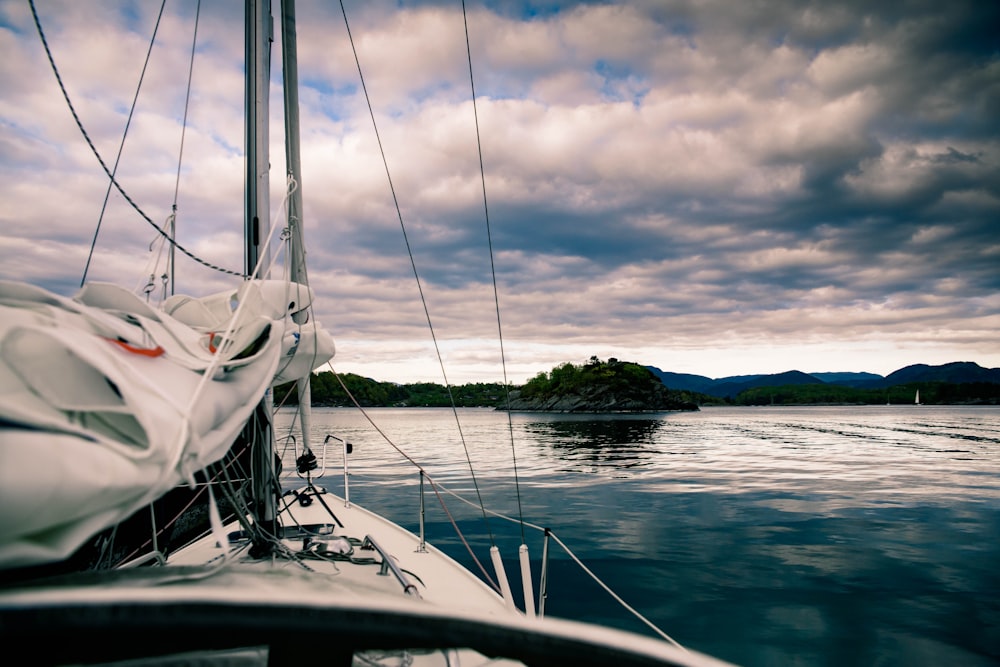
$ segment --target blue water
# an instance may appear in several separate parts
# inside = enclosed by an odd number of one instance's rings
[[[1000,665],[1000,409],[991,407],[868,406],[864,407],[706,408],[700,412],[629,416],[515,414],[469,409],[458,412],[462,436],[450,409],[375,409],[368,413],[385,435],[446,488],[475,501],[480,494],[490,509],[516,518],[520,512],[529,523],[549,528],[604,582],[648,619],[685,646],[743,665]],[[318,408],[313,415],[314,441],[331,434],[351,441],[349,491],[352,500],[417,531],[419,475],[356,410]],[[552,542],[545,614],[605,623],[644,634],[650,630],[617,604]],[[515,592],[520,586],[514,559],[522,538],[519,524],[492,517],[485,523],[480,510],[446,496],[447,507],[481,562],[488,565],[491,537],[504,554]],[[432,493],[427,492],[427,538],[474,571],[477,567]],[[334,492],[344,493],[340,445],[331,451],[323,483]],[[543,534],[529,527],[523,531],[533,559],[536,594]]]

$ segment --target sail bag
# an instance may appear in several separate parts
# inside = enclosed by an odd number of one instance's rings
[[[303,285],[279,281],[246,281],[237,289],[204,298],[174,297],[157,310],[129,292],[112,284],[88,284],[72,300],[25,283],[0,281],[0,569],[41,564],[65,559],[90,537],[122,520],[176,486],[193,479],[193,473],[222,458],[272,383],[303,378],[334,355],[331,336],[315,323],[296,324],[290,315],[310,305],[312,293]]]

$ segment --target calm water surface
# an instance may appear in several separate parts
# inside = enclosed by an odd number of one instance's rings
[[[865,407],[707,408],[699,412],[633,416],[517,414],[465,409],[456,416],[448,409],[375,409],[368,413],[385,435],[445,487],[474,501],[479,493],[490,509],[516,518],[521,507],[525,521],[552,529],[597,575],[652,622],[686,646],[744,665],[1000,665],[1000,407],[869,406]],[[415,531],[418,526],[418,473],[356,410],[318,408],[313,415],[314,440],[333,434],[355,444],[349,460],[351,499]],[[552,543],[546,613],[647,632]],[[482,562],[487,563],[491,533],[506,558],[515,558],[522,534],[518,524],[493,517],[486,524],[480,510],[446,496],[447,507]],[[427,533],[430,540],[475,572],[476,567],[432,494],[428,492]],[[336,442],[323,483],[334,492],[343,493],[342,451]],[[537,568],[542,551],[542,533],[528,528],[524,535]],[[517,566],[510,561],[506,569],[516,578]]]

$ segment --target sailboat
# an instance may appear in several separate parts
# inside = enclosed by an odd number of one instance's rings
[[[112,284],[88,283],[71,299],[25,283],[0,283],[0,389],[0,636],[6,651],[45,664],[198,664],[477,665],[718,665],[722,662],[657,637],[543,616],[544,590],[536,608],[530,575],[524,578],[524,609],[516,607],[500,557],[492,551],[499,591],[414,533],[349,501],[324,489],[312,475],[316,467],[315,445],[308,442],[309,376],[335,352],[331,336],[310,317],[313,299],[304,264],[299,177],[294,1],[282,0],[281,22],[289,195],[286,207],[288,273],[282,280],[267,275],[270,208],[268,197],[267,109],[270,3],[248,0],[246,7],[247,153],[245,275],[229,290],[199,298],[174,295],[155,308],[131,292]],[[106,567],[66,568],[82,550],[129,519],[142,516],[165,494],[182,487],[207,492],[208,532],[181,546],[158,544],[155,511],[149,511],[152,537],[124,559]],[[299,380],[302,439],[292,470],[283,475],[271,418],[273,385]],[[249,451],[249,464],[238,465],[237,447]]]
[[[916,406],[921,404],[920,399],[920,393],[918,388],[915,393],[915,402]]]

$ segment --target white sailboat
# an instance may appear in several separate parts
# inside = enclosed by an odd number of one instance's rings
[[[349,501],[323,490],[311,476],[313,454],[307,443],[296,461],[299,485],[282,487],[275,458],[269,387],[280,382],[304,379],[335,352],[330,336],[308,316],[313,295],[305,280],[299,210],[294,2],[285,0],[281,12],[290,195],[287,214],[289,273],[284,281],[263,276],[268,198],[267,111],[269,2],[247,1],[247,244],[244,250],[248,276],[231,289],[205,298],[172,297],[158,309],[113,284],[88,284],[72,300],[23,283],[0,283],[0,390],[0,636],[7,651],[46,664],[284,664],[303,661],[349,665],[568,664],[714,665],[720,662],[660,639],[543,616],[544,590],[537,609],[527,576],[523,609],[516,609],[499,556],[493,551],[500,593],[419,536]],[[209,480],[210,495],[227,500],[237,519],[224,525],[214,500],[207,504],[211,531],[182,548],[161,551],[155,539],[112,568],[66,573],[57,568],[83,546],[177,487]],[[251,446],[250,482],[228,468],[234,443]],[[308,407],[308,383],[302,382],[300,405]]]
[[[915,402],[916,406],[921,404],[920,397],[920,393],[918,388],[915,393]]]

